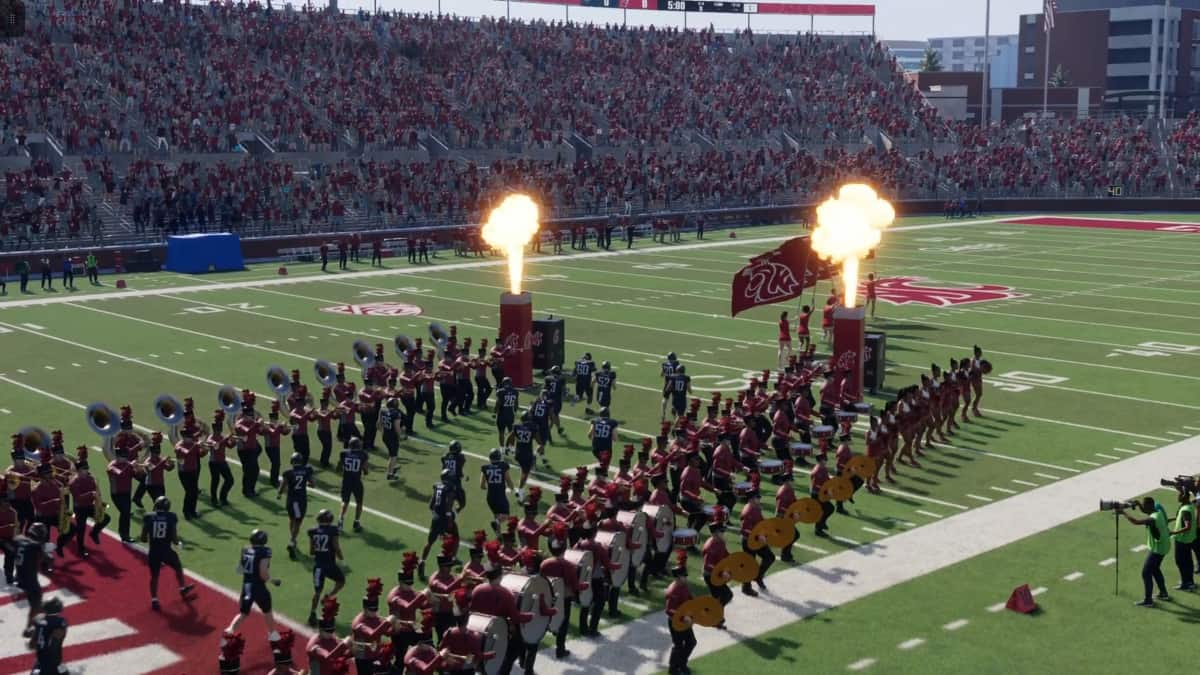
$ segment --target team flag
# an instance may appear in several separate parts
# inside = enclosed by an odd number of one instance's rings
[[[731,315],[735,316],[741,312],[754,307],[789,300],[800,296],[806,288],[814,286],[819,278],[829,278],[833,275],[830,267],[811,253],[809,236],[801,236],[786,241],[776,249],[752,258],[748,264],[736,273],[732,281]]]
[[[1054,27],[1055,23],[1055,13],[1057,8],[1057,4],[1056,0],[1044,0],[1044,30],[1047,32],[1051,31]]]

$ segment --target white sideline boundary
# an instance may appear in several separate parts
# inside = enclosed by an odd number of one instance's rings
[[[40,306],[56,304],[139,298],[197,292],[229,290],[238,288],[280,286],[334,280],[347,280],[380,277],[401,276],[460,268],[467,269],[502,266],[508,263],[503,259],[490,259],[484,261],[423,266],[321,275],[317,274],[279,277],[266,279],[260,278],[226,282],[207,281],[197,277],[202,283],[197,285],[108,292],[77,295],[64,294],[57,297],[35,298],[0,302],[0,309]],[[647,248],[577,253],[561,257],[526,257],[527,264],[535,265],[542,261],[559,263],[587,259],[660,253],[664,250],[677,251],[728,247],[762,243],[777,243],[805,234],[798,227],[795,233],[781,236],[749,237]],[[932,223],[894,227],[890,231],[908,231],[1004,223],[1015,215],[1008,217]]]
[[[768,591],[755,599],[738,594],[726,610],[727,631],[699,628],[694,659],[737,644],[753,644],[754,638],[823,611],[849,603],[1048,530],[1095,511],[1095,495],[1131,496],[1158,488],[1157,477],[1164,471],[1200,472],[1200,435],[1000,501],[951,516],[927,525],[768,576]],[[658,612],[602,631],[600,640],[570,640],[570,660],[540,659],[539,673],[590,675],[616,673],[647,675],[664,670],[670,644],[665,615]]]

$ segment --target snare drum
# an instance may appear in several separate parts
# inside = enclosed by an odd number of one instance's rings
[[[594,541],[606,549],[611,563],[618,568],[610,570],[612,586],[616,588],[623,586],[630,572],[630,556],[626,544],[626,537],[624,532],[604,531],[598,531],[594,536]]]
[[[587,550],[569,549],[564,554],[564,559],[576,566],[577,576],[580,581],[590,584],[587,588],[580,591],[577,600],[579,605],[584,608],[590,607],[593,600],[593,589],[591,585],[594,563],[594,557],[592,552]]]
[[[811,443],[795,442],[790,444],[790,448],[793,458],[800,458],[808,456],[812,454],[813,447]]]
[[[507,620],[500,618],[482,614],[469,614],[467,621],[466,628],[483,636],[483,652],[494,654],[482,664],[482,671],[487,675],[498,675],[504,663],[508,647],[508,633]]]
[[[761,459],[758,463],[759,471],[762,475],[770,476],[781,475],[784,471],[784,465],[782,461],[777,459]]]
[[[711,520],[716,511],[716,505],[706,505],[703,507],[703,511],[708,519]]]
[[[853,405],[855,412],[861,415],[865,415],[869,416],[872,411],[872,405],[867,402],[858,402]]]
[[[753,484],[749,481],[742,481],[734,484],[733,486],[733,490],[736,496],[741,497],[748,495],[753,489]]]
[[[566,600],[568,594],[564,580],[560,577],[552,577],[548,579],[554,598],[554,602],[553,606],[556,611],[554,615],[549,618],[549,633],[557,633],[566,617],[565,614]]]
[[[830,439],[834,434],[834,427],[829,425],[820,425],[812,427],[811,436],[816,439]]]
[[[629,532],[629,540],[628,545],[631,555],[631,565],[635,568],[641,565],[647,552],[648,543],[647,515],[640,511],[625,510],[618,512],[617,517],[618,522],[627,527]]]
[[[548,607],[553,601],[551,586],[545,577],[538,575],[529,576],[510,572],[503,575],[499,583],[514,594],[520,612],[532,614],[533,619],[519,626],[520,633],[524,641],[529,644],[539,643],[549,628],[550,617],[541,614],[542,599]]]
[[[680,528],[673,531],[672,538],[673,545],[677,548],[686,548],[694,546],[699,542],[699,534],[697,530],[689,528]]]
[[[857,412],[849,411],[839,411],[835,414],[840,425],[853,425],[857,420]]]
[[[649,519],[653,520],[656,537],[654,544],[657,552],[662,553],[670,552],[671,546],[671,534],[674,529],[675,515],[669,506],[645,504],[642,508],[642,512],[646,514]]]

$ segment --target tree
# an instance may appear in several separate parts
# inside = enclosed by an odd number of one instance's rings
[[[943,70],[940,53],[930,48],[925,51],[920,69],[921,72],[939,72]]]
[[[1065,70],[1062,64],[1058,64],[1056,68],[1050,77],[1048,83],[1050,87],[1069,87],[1071,84],[1069,71]]]

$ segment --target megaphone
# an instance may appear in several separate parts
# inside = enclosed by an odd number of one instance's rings
[[[237,415],[241,409],[241,398],[240,393],[233,385],[225,385],[219,389],[217,398],[219,407],[230,417]]]
[[[50,435],[44,429],[34,426],[28,426],[20,429],[18,433],[22,438],[22,442],[25,452],[34,453],[42,449],[49,449],[51,441]]]
[[[162,394],[155,399],[154,406],[156,414],[161,421],[169,426],[175,426],[183,422],[183,406],[178,400],[168,394]]]
[[[288,374],[282,367],[276,365],[268,368],[266,372],[266,379],[269,389],[279,397],[286,396],[291,389],[291,385]]]
[[[411,338],[406,335],[401,334],[394,337],[394,347],[397,354],[402,360],[406,360],[409,350],[414,348],[415,346]]]
[[[120,430],[117,413],[104,402],[95,402],[87,407],[85,414],[86,421],[92,431],[105,438],[115,436]]]
[[[324,386],[331,387],[335,385],[337,381],[336,377],[337,373],[336,367],[329,361],[319,359],[314,362],[314,371],[316,379]]]
[[[428,329],[431,339],[435,344],[436,348],[436,355],[439,360],[442,358],[445,346],[449,337],[449,333],[437,322],[431,322]]]
[[[352,349],[354,359],[362,368],[367,369],[373,367],[376,361],[372,346],[364,340],[359,339],[354,342]]]

